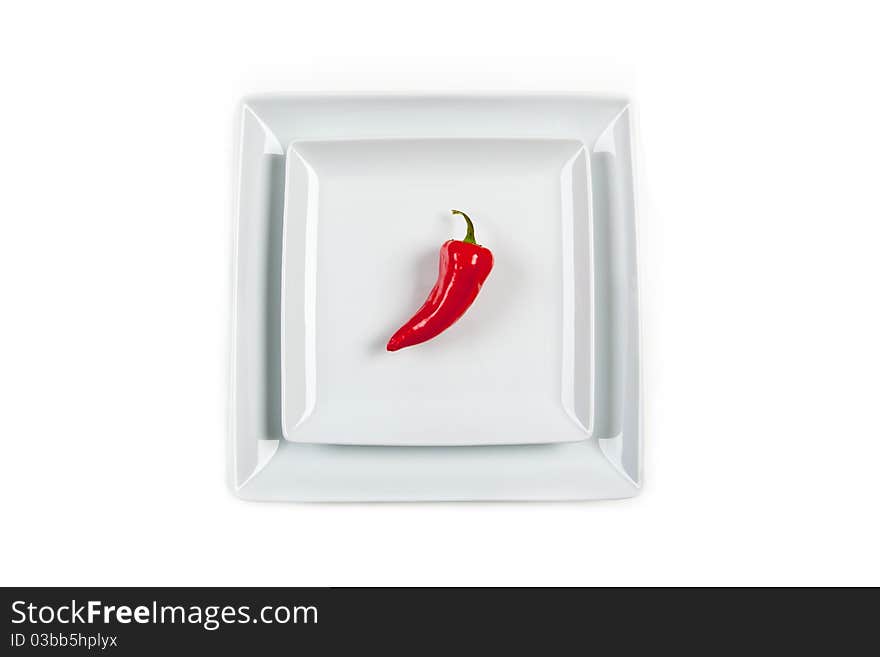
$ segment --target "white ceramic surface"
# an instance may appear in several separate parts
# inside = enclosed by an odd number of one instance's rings
[[[236,225],[231,410],[232,484],[240,497],[257,500],[457,500],[584,499],[630,497],[639,490],[641,422],[634,188],[631,134],[631,110],[626,100],[573,95],[491,96],[328,95],[324,96],[265,96],[248,99],[243,105],[239,162],[238,216]],[[357,148],[353,141],[403,139],[407,148],[420,139],[446,139],[448,147],[465,148],[454,140],[502,140],[513,150],[512,140],[583,143],[583,163],[571,167],[571,178],[576,181],[579,167],[589,181],[594,240],[593,283],[595,290],[595,403],[592,439],[556,444],[412,447],[303,444],[282,439],[281,366],[281,257],[286,151],[303,148],[303,142],[344,141],[339,145],[310,143],[318,149]],[[446,199],[437,199],[426,241],[458,235],[453,219],[445,219]],[[493,209],[468,207],[490,237],[505,241]],[[558,407],[578,410],[577,402],[563,397],[564,381],[578,379],[562,366],[570,360],[557,361]],[[482,339],[476,326],[460,325],[446,336],[451,343]],[[315,377],[313,417],[320,418],[321,381]],[[320,327],[320,297],[315,293],[314,329]],[[343,174],[340,168],[329,167],[326,185]],[[312,152],[314,175],[317,183],[320,154]],[[564,169],[557,169],[561,191],[568,179]],[[566,215],[565,196],[560,195],[559,219]],[[314,372],[319,375],[320,345],[315,350]],[[300,403],[309,404],[306,380]],[[504,306],[489,298],[488,309]],[[523,165],[532,156],[512,158]],[[560,331],[567,321],[557,314]],[[532,188],[533,200],[542,194]]]
[[[589,439],[592,426],[593,388],[592,270],[587,161],[581,141],[546,139],[396,139],[297,141],[288,146],[282,260],[282,427],[287,440],[311,443],[403,445],[459,445],[563,442]],[[389,336],[421,305],[437,276],[439,246],[448,239],[464,237],[465,221],[449,212],[452,207],[464,209],[476,223],[478,242],[492,249],[496,263],[476,302],[454,326],[427,343],[390,354],[385,348]]]

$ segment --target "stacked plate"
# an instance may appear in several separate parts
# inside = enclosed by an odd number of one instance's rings
[[[640,376],[631,108],[626,100],[583,96],[447,96],[373,95],[369,96],[269,96],[246,99],[242,109],[237,212],[231,422],[232,482],[240,497],[256,500],[531,500],[621,498],[637,494],[640,475]],[[460,321],[429,342],[393,353],[384,349],[389,337],[422,302],[436,279],[440,244],[464,236],[465,224],[449,210],[462,209],[475,221],[477,241],[493,251],[495,265],[476,301]]]

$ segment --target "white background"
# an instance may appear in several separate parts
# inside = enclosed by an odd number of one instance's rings
[[[880,270],[880,108],[877,25],[870,3],[553,2],[250,2],[230,3],[4,3],[0,13],[0,475],[0,584],[184,585],[479,584],[880,584],[878,525]],[[639,101],[644,197],[641,230],[646,399],[646,484],[642,496],[629,501],[571,504],[294,505],[245,503],[233,498],[225,481],[226,396],[230,302],[232,158],[236,101],[249,91],[336,90],[627,90]]]

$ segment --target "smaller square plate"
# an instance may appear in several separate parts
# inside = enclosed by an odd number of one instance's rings
[[[476,445],[568,442],[589,439],[593,422],[593,300],[588,159],[582,142],[570,139],[392,138],[292,142],[287,151],[283,233],[282,314],[282,417],[284,437],[293,442],[375,445]],[[394,353],[384,350],[388,338],[422,303],[437,276],[439,245],[450,238],[461,239],[466,231],[462,218],[449,214],[452,208],[462,209],[474,219],[477,241],[493,251],[496,263],[473,306],[456,324],[430,342]]]

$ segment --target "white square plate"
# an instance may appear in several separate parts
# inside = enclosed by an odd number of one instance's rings
[[[396,139],[296,141],[287,150],[282,282],[282,413],[284,437],[295,442],[373,445],[460,445],[564,442],[588,439],[592,428],[593,387],[592,272],[587,161],[583,142],[557,139]],[[391,354],[384,348],[389,337],[420,306],[436,278],[440,245],[449,238],[463,239],[466,227],[462,218],[449,213],[452,207],[464,209],[476,222],[478,242],[494,251],[495,266],[474,304],[454,326],[427,343]]]
[[[627,100],[573,95],[500,96],[360,95],[287,96],[252,97],[243,104],[236,236],[231,397],[231,476],[237,495],[253,500],[453,500],[584,499],[628,497],[637,493],[640,479],[641,404],[631,111]],[[410,421],[432,411],[424,407],[379,436],[377,414],[399,412],[416,393],[399,385],[404,361],[438,367],[449,376],[441,351],[460,365],[479,357],[478,343],[510,380],[507,410],[514,414],[529,390],[539,396],[532,409],[542,420],[530,427],[522,412],[514,423],[499,418],[507,390],[496,381],[491,388],[489,421],[467,419],[482,442],[504,433],[503,441],[572,440],[550,444],[391,446],[389,435],[402,443],[423,445],[439,440],[435,426],[422,431]],[[462,236],[462,227],[447,210],[467,203],[481,242],[505,256],[512,269],[494,271],[473,307],[458,324],[431,343],[392,354],[379,353],[388,334],[416,308],[435,273],[437,248],[446,238]],[[340,252],[357,260],[356,275],[368,261],[355,248],[363,238],[376,250],[372,226],[379,218],[405,235],[360,282],[325,272]],[[502,343],[534,349],[529,341],[518,342],[512,325],[527,317],[527,335],[544,339],[555,333],[542,360],[539,348],[524,355],[536,380],[523,382],[492,346],[488,334],[508,335]],[[556,294],[556,301],[541,299],[536,318],[507,303],[524,271]],[[282,305],[282,241],[285,199],[288,204],[288,229],[299,219],[317,228],[313,242],[288,238],[288,247],[298,245],[302,258],[285,258],[285,270],[299,262],[301,279],[285,271]],[[380,279],[394,288],[377,306],[375,293],[363,302],[376,312],[350,306],[357,330],[328,321],[331,313],[347,312],[343,298]],[[520,231],[534,230],[541,220],[550,231],[535,252],[557,257],[553,275],[525,253]],[[374,182],[385,181],[383,197],[398,192],[382,214],[375,209],[381,196],[361,184],[363,174],[347,156],[359,150],[372,163]],[[492,171],[485,179],[494,192],[485,194],[451,166],[458,158],[481,160]],[[591,360],[564,356],[566,345],[576,350],[594,341],[594,376],[567,371]],[[326,404],[343,404],[356,423],[336,426]],[[371,207],[362,224],[352,222],[348,194]],[[591,307],[566,284],[594,290],[595,315],[578,317]],[[395,149],[421,163],[409,170],[391,157]],[[401,191],[390,182],[399,174],[408,176],[415,192]],[[400,405],[374,407],[391,390],[403,396]],[[592,219],[593,258],[583,251],[591,236],[576,233]],[[320,440],[346,441],[346,436],[378,445],[315,444]],[[337,252],[323,252],[353,229],[354,237]],[[579,280],[570,273],[576,262],[592,263]],[[442,184],[431,190],[424,172],[436,172]],[[303,359],[301,381],[292,380],[295,358]],[[350,402],[357,395],[371,400],[362,410]],[[307,175],[293,175],[295,152]],[[575,161],[560,163],[568,143]],[[282,359],[287,407],[282,412]],[[342,372],[353,357],[359,371]],[[317,194],[295,188],[304,180]],[[303,309],[291,326],[291,308]],[[282,414],[291,439],[283,440]],[[423,377],[416,372],[413,386],[423,385]],[[591,438],[575,421],[593,429]],[[310,353],[314,378],[308,383]],[[568,185],[582,197],[563,192]],[[522,291],[533,300],[537,289]]]

